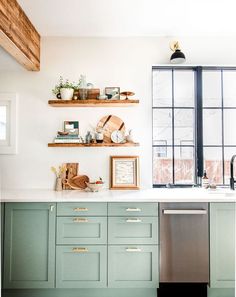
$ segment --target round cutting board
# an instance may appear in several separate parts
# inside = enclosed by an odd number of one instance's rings
[[[97,125],[97,129],[101,129],[103,130],[104,140],[105,143],[111,143],[111,133],[115,130],[119,130],[125,134],[125,125],[123,121],[123,120],[116,116],[112,115],[108,115],[106,116],[105,116],[99,121]]]

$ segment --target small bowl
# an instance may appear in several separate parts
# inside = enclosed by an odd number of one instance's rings
[[[67,131],[58,131],[58,135],[68,135],[70,133]]]
[[[93,192],[97,192],[103,188],[104,183],[97,184],[95,183],[90,183],[86,182],[87,187]]]

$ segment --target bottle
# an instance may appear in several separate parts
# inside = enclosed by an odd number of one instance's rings
[[[92,135],[91,135],[90,131],[88,131],[85,137],[85,140],[87,144],[90,144],[92,139]]]
[[[206,170],[204,170],[204,173],[202,179],[202,187],[206,189],[209,187],[209,180],[207,176]]]

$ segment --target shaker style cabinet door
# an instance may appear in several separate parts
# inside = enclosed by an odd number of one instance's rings
[[[50,203],[5,203],[5,231],[4,254],[4,288],[53,288],[55,281],[55,230],[56,208],[56,204]]]
[[[122,245],[118,246],[108,246],[108,286],[112,288],[158,288],[159,282],[159,277],[158,270],[159,272],[158,257],[158,245]]]
[[[103,288],[107,286],[107,245],[91,245],[71,246],[57,246],[56,259],[56,288]]]
[[[235,203],[211,203],[210,206],[210,288],[234,288],[235,284]]]

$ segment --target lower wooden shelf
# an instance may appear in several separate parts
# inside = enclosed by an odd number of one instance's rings
[[[131,143],[127,142],[127,143],[93,143],[89,144],[83,143],[48,143],[48,147],[135,147],[139,146],[139,143]]]

